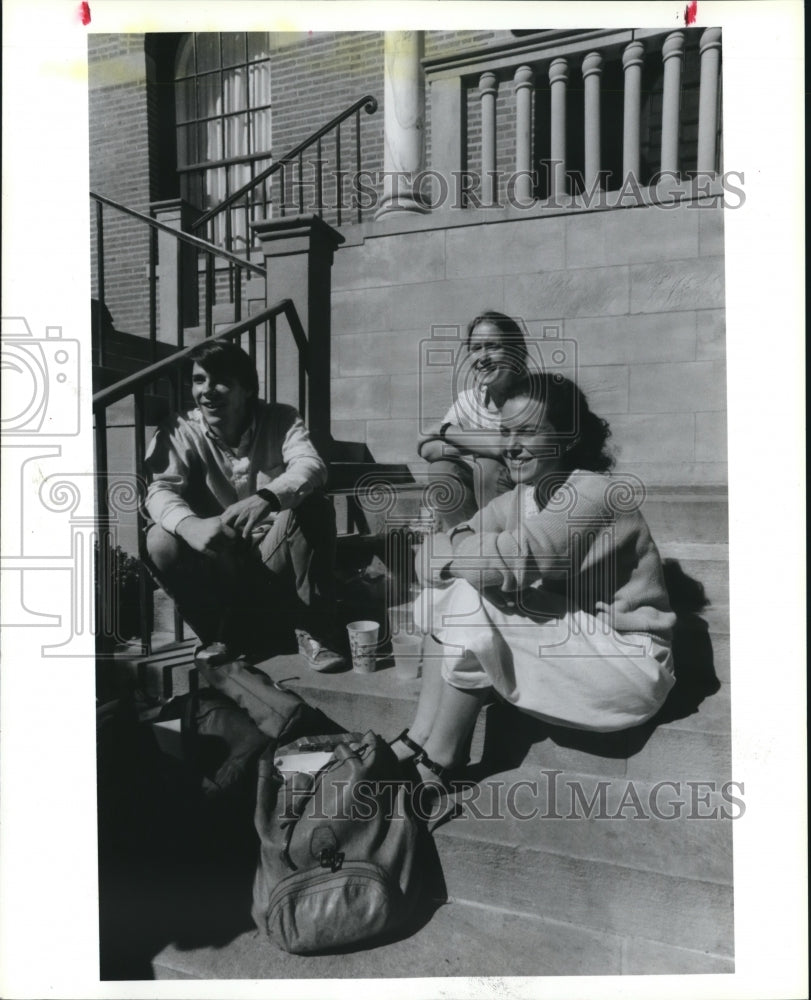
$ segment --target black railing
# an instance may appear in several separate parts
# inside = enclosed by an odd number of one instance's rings
[[[341,123],[354,116],[355,175],[356,181],[362,170],[360,130],[361,126],[361,109],[371,115],[378,109],[378,102],[372,95],[366,95],[354,103],[245,184],[192,223],[191,229],[196,230],[208,225],[209,238],[213,240],[213,220],[226,210],[226,248],[230,250],[230,210],[233,205],[250,195],[256,187],[270,180],[272,194],[274,177],[278,174],[277,197],[270,202],[277,206],[282,217],[292,210],[297,213],[314,211],[321,218],[324,214],[324,172],[323,139],[332,132],[334,139],[336,191],[337,195],[335,207],[337,226],[343,223],[343,200],[341,138]],[[315,146],[315,175],[316,205],[304,205],[304,154]],[[356,221],[362,222],[361,198],[355,198]],[[298,166],[298,177],[294,177],[291,169],[288,183],[288,167]]]
[[[168,382],[170,407],[174,412],[182,409],[184,398],[183,370],[195,345],[191,345],[93,395],[96,479],[97,483],[96,508],[100,539],[110,537],[105,529],[110,523],[109,484],[116,476],[108,470],[108,408],[129,399],[132,403],[135,471],[141,489],[145,488],[144,459],[146,451],[147,407],[163,400],[158,391],[159,382]],[[285,299],[217,334],[215,340],[237,341],[242,347],[244,337],[248,339],[247,350],[253,360],[258,364],[257,333],[262,327],[263,345],[260,384],[266,399],[276,400],[276,361],[277,319],[281,316],[285,318],[298,352],[298,404],[300,413],[307,413],[309,426],[314,439],[324,439],[329,430],[323,427],[323,411],[314,393],[307,393],[307,378],[311,370],[308,339],[292,300]],[[138,503],[136,512],[140,577],[140,630],[143,654],[151,655],[152,589],[146,565],[145,519],[142,510],[142,503]],[[110,605],[114,598],[109,553],[101,552],[99,562],[101,582],[97,589],[100,596],[97,623],[97,635],[109,630],[115,633],[115,615]],[[179,641],[183,639],[182,622],[175,612],[175,638]]]
[[[147,277],[149,289],[148,323],[151,361],[157,360],[158,304],[157,292],[158,274],[158,233],[163,232],[177,240],[179,245],[177,254],[176,347],[183,348],[185,319],[184,305],[183,255],[181,247],[190,247],[197,260],[202,253],[205,257],[204,327],[207,338],[214,333],[213,311],[216,300],[215,258],[226,261],[230,269],[229,300],[234,305],[234,318],[237,323],[242,319],[242,271],[266,278],[265,268],[191,234],[177,230],[146,215],[99,194],[90,191],[90,197],[95,204],[97,283],[98,308],[96,317],[95,342],[95,361],[100,367],[106,363],[104,333],[106,294],[105,285],[104,206],[138,220],[149,228],[149,253]]]

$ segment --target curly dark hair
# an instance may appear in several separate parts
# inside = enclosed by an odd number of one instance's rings
[[[190,371],[195,363],[211,376],[226,376],[234,379],[246,390],[257,396],[259,389],[257,369],[255,364],[244,350],[236,344],[230,342],[211,339],[201,343],[190,352],[187,358]]]
[[[509,387],[506,398],[527,397],[539,404],[539,417],[547,420],[560,435],[564,446],[561,458],[561,471],[570,472],[576,469],[598,472],[606,472],[614,466],[614,459],[605,445],[611,434],[608,422],[593,413],[583,392],[573,381],[558,373],[533,372],[527,374]]]

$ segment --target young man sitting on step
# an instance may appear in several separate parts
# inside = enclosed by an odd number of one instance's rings
[[[297,411],[288,405],[260,401],[255,363],[239,346],[213,340],[201,344],[189,355],[194,409],[171,417],[159,427],[148,449],[145,463],[150,481],[145,503],[151,522],[146,538],[148,552],[159,580],[206,649],[197,652],[202,661],[245,654],[254,658],[271,653],[270,632],[278,639],[293,624],[300,652],[316,671],[341,667],[345,661],[330,646],[334,625],[333,570],[336,534],[334,509],[321,491],[328,473]]]

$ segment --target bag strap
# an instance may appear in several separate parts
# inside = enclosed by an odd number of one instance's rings
[[[291,840],[296,826],[301,819],[301,815],[307,802],[314,797],[316,790],[324,776],[330,771],[336,768],[352,757],[362,758],[362,754],[370,748],[364,743],[355,750],[350,750],[348,744],[340,744],[334,751],[333,757],[312,775],[312,779],[308,788],[301,791],[294,815],[280,819],[280,826],[285,830],[285,838],[280,853],[282,859],[293,872],[298,870],[290,855]],[[322,865],[329,866],[322,858]]]

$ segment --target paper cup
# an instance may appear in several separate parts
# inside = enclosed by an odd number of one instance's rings
[[[377,621],[362,620],[353,622],[347,625],[353,668],[354,672],[367,673],[374,672],[376,664],[376,651],[378,639],[379,625]]]
[[[419,677],[422,654],[422,634],[411,635],[403,633],[392,636],[392,648],[395,666],[395,674],[398,681],[410,681]]]

